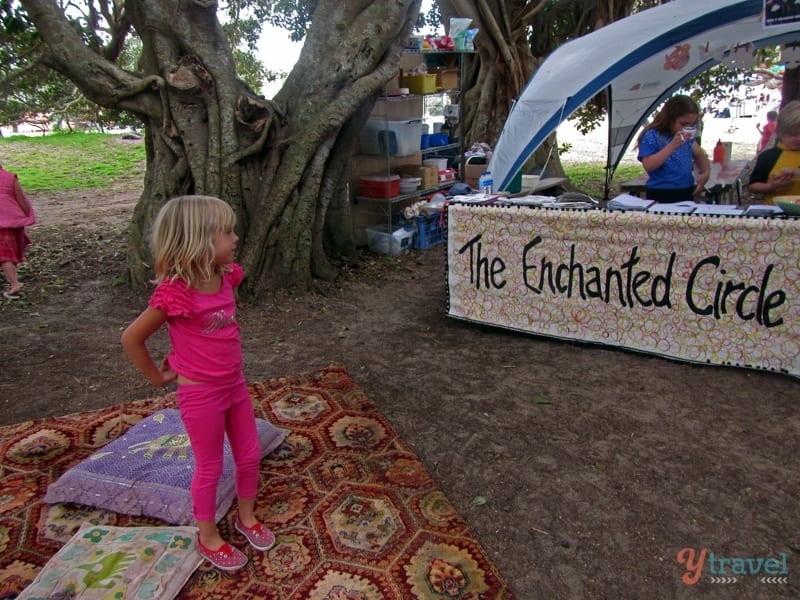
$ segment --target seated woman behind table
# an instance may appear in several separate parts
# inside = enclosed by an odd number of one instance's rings
[[[774,204],[775,196],[792,195],[800,197],[800,101],[795,100],[788,103],[779,111],[777,122],[776,135],[777,143],[774,147],[766,149],[758,155],[749,180],[749,191],[760,194],[764,194],[763,204]]]
[[[661,203],[674,203],[693,199],[694,195],[701,194],[710,175],[710,164],[707,156],[696,140],[696,136],[700,110],[695,101],[684,95],[676,95],[669,99],[650,124],[646,126],[638,140],[638,158],[649,175],[646,188],[646,198]],[[696,178],[694,172],[697,168]]]

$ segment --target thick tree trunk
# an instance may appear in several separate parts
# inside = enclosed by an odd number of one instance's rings
[[[468,146],[476,142],[494,143],[499,136],[510,110],[533,71],[532,57],[525,29],[524,14],[528,4],[519,0],[482,2],[476,3],[465,0],[440,0],[439,4],[444,25],[448,28],[450,17],[472,18],[471,27],[479,30],[475,43],[477,54],[468,63],[468,67],[463,76],[464,100],[462,104],[462,131]]]
[[[142,72],[133,74],[119,70],[86,47],[66,23],[63,13],[49,0],[21,0],[51,51],[50,64],[75,82],[94,101],[103,106],[128,109],[142,118],[146,132],[147,168],[144,190],[131,223],[128,267],[132,282],[139,285],[153,276],[147,237],[156,212],[169,198],[182,194],[208,194],[227,200],[237,212],[241,262],[247,274],[243,290],[253,298],[263,287],[310,287],[313,277],[333,278],[337,273],[328,260],[329,252],[355,257],[346,185],[354,140],[384,83],[396,73],[403,45],[418,15],[420,0],[399,0],[391,3],[366,0],[318,0],[301,56],[280,93],[270,102],[258,96],[236,77],[233,56],[216,16],[216,3],[211,0],[141,0],[124,4],[128,18],[143,41]]]

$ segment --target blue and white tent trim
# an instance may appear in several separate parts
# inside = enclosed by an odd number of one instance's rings
[[[639,12],[560,46],[540,65],[512,109],[494,149],[489,168],[492,172],[497,189],[504,190],[531,155],[561,123],[596,94],[606,91],[609,109],[609,134],[606,182],[607,186],[622,156],[649,115],[686,81],[721,62],[749,65],[755,49],[800,41],[800,22],[790,22],[766,26],[764,18],[764,0],[674,0],[669,3]]]

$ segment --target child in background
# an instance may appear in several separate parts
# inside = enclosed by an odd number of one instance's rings
[[[25,230],[25,226],[34,224],[35,217],[32,205],[22,189],[16,174],[5,170],[0,163],[0,264],[10,287],[8,291],[3,291],[3,297],[10,300],[18,300],[21,287],[18,278],[16,265],[24,261],[24,251],[30,240]]]
[[[774,197],[784,195],[800,196],[800,128],[800,101],[795,100],[788,103],[780,110],[777,119],[777,125],[775,133],[777,142],[775,146],[766,149],[758,154],[755,164],[751,173],[748,187],[749,191],[760,194],[764,194],[763,204],[774,204]]]
[[[769,147],[773,136],[775,134],[777,126],[778,112],[773,110],[767,112],[766,117],[767,122],[762,128],[760,124],[755,124],[761,136],[757,146],[757,154]]]
[[[700,114],[699,106],[689,97],[684,95],[676,95],[669,99],[650,124],[646,126],[638,140],[638,158],[649,175],[646,192],[646,198],[662,203],[674,203],[693,199],[694,195],[702,193],[710,175],[710,164],[706,155],[697,142],[697,125]],[[697,168],[696,179],[693,171]]]
[[[254,411],[243,373],[243,362],[234,290],[244,278],[242,269],[234,260],[238,236],[234,233],[235,215],[230,205],[216,198],[201,196],[181,196],[166,202],[155,220],[152,242],[157,285],[147,307],[122,335],[122,344],[130,360],[154,385],[161,386],[177,380],[178,405],[195,457],[195,470],[191,485],[193,510],[199,531],[197,545],[200,554],[218,568],[229,571],[237,570],[247,564],[247,558],[241,551],[222,539],[215,522],[217,487],[222,472],[224,435],[228,437],[235,463],[238,512],[234,526],[256,550],[266,551],[276,542],[273,533],[257,520],[254,514],[261,456]],[[146,341],[166,322],[172,349],[159,368],[146,348]]]

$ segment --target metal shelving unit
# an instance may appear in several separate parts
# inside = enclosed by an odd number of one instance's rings
[[[379,101],[391,103],[396,102],[402,102],[422,98],[423,106],[423,114],[425,111],[425,98],[437,96],[442,97],[454,94],[458,94],[459,105],[462,101],[462,88],[461,83],[465,65],[464,62],[465,56],[474,52],[458,50],[447,51],[437,50],[415,50],[407,49],[403,52],[407,54],[430,55],[459,55],[458,65],[459,71],[459,87],[454,89],[440,89],[429,94],[387,95],[379,97]],[[448,189],[461,180],[457,178],[455,180],[442,183],[434,188],[420,189],[388,198],[377,198],[360,195],[354,196],[354,201],[359,202],[363,201],[382,205],[387,218],[387,230],[392,232],[392,218],[394,205],[419,197]],[[458,141],[439,146],[435,146],[419,150],[422,158],[448,150],[458,150],[458,155],[463,156],[465,150],[460,120],[458,126]],[[386,154],[386,174],[391,175],[393,159],[392,155]],[[458,108],[463,112],[463,105]]]

